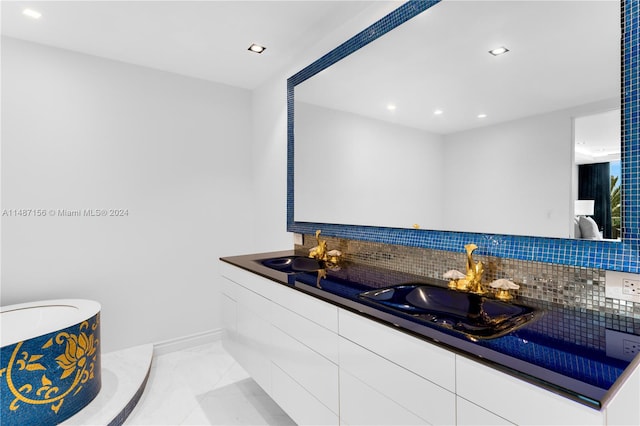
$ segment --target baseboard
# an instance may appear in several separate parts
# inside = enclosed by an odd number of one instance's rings
[[[163,341],[154,344],[154,356],[194,347],[217,341],[221,339],[223,334],[223,329],[214,329]]]

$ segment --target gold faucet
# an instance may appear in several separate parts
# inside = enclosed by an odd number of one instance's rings
[[[315,234],[318,245],[309,250],[309,257],[312,258],[323,261],[327,261],[327,244],[325,240],[321,240],[319,237],[321,230],[317,230]]]
[[[321,230],[317,230],[315,235],[318,245],[309,250],[309,257],[314,258],[325,263],[328,267],[338,267],[342,254],[339,250],[335,250],[327,251],[327,243],[325,240],[321,240],[319,237]]]
[[[484,271],[484,267],[481,261],[475,262],[473,259],[473,253],[478,247],[474,244],[466,244],[465,249],[467,254],[466,271],[465,278],[455,279],[450,282],[450,287],[458,290],[471,292],[477,294],[485,294],[487,291],[482,284],[482,276]]]

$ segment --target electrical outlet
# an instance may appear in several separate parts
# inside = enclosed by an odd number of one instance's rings
[[[636,274],[626,273],[614,271],[606,271],[605,296],[608,298],[630,301],[640,303],[640,275]]]
[[[622,288],[623,294],[631,295],[635,295],[640,294],[640,281],[638,280],[627,279],[623,279],[623,290]]]
[[[294,246],[295,245],[303,245],[303,234],[297,233],[293,233]]]
[[[634,357],[640,353],[640,336],[630,334],[608,329],[606,329],[605,332],[606,354],[611,357],[627,361],[631,361]]]
[[[636,356],[640,351],[640,342],[632,340],[624,339],[623,340],[623,353],[632,357]]]

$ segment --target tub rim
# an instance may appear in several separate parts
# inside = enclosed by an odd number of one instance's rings
[[[77,312],[53,324],[48,325],[34,332],[26,333],[18,338],[16,337],[10,340],[5,341],[0,335],[0,347],[3,348],[19,342],[24,341],[46,335],[78,324],[93,317],[101,311],[101,303],[87,299],[52,299],[39,301],[0,306],[0,320],[1,314],[21,310],[57,306],[63,306],[76,308]]]

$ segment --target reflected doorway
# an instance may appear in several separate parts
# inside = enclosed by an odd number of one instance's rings
[[[621,152],[620,109],[574,118],[575,165],[577,169],[577,188],[575,188],[576,200],[593,200],[593,211],[586,215],[594,222],[599,232],[599,238],[610,239],[619,239],[621,235],[621,202],[620,198],[621,168],[620,156]],[[599,239],[588,232],[586,236],[578,236],[582,238]],[[585,220],[579,220],[580,226],[584,224]],[[576,227],[576,235],[579,232]]]

